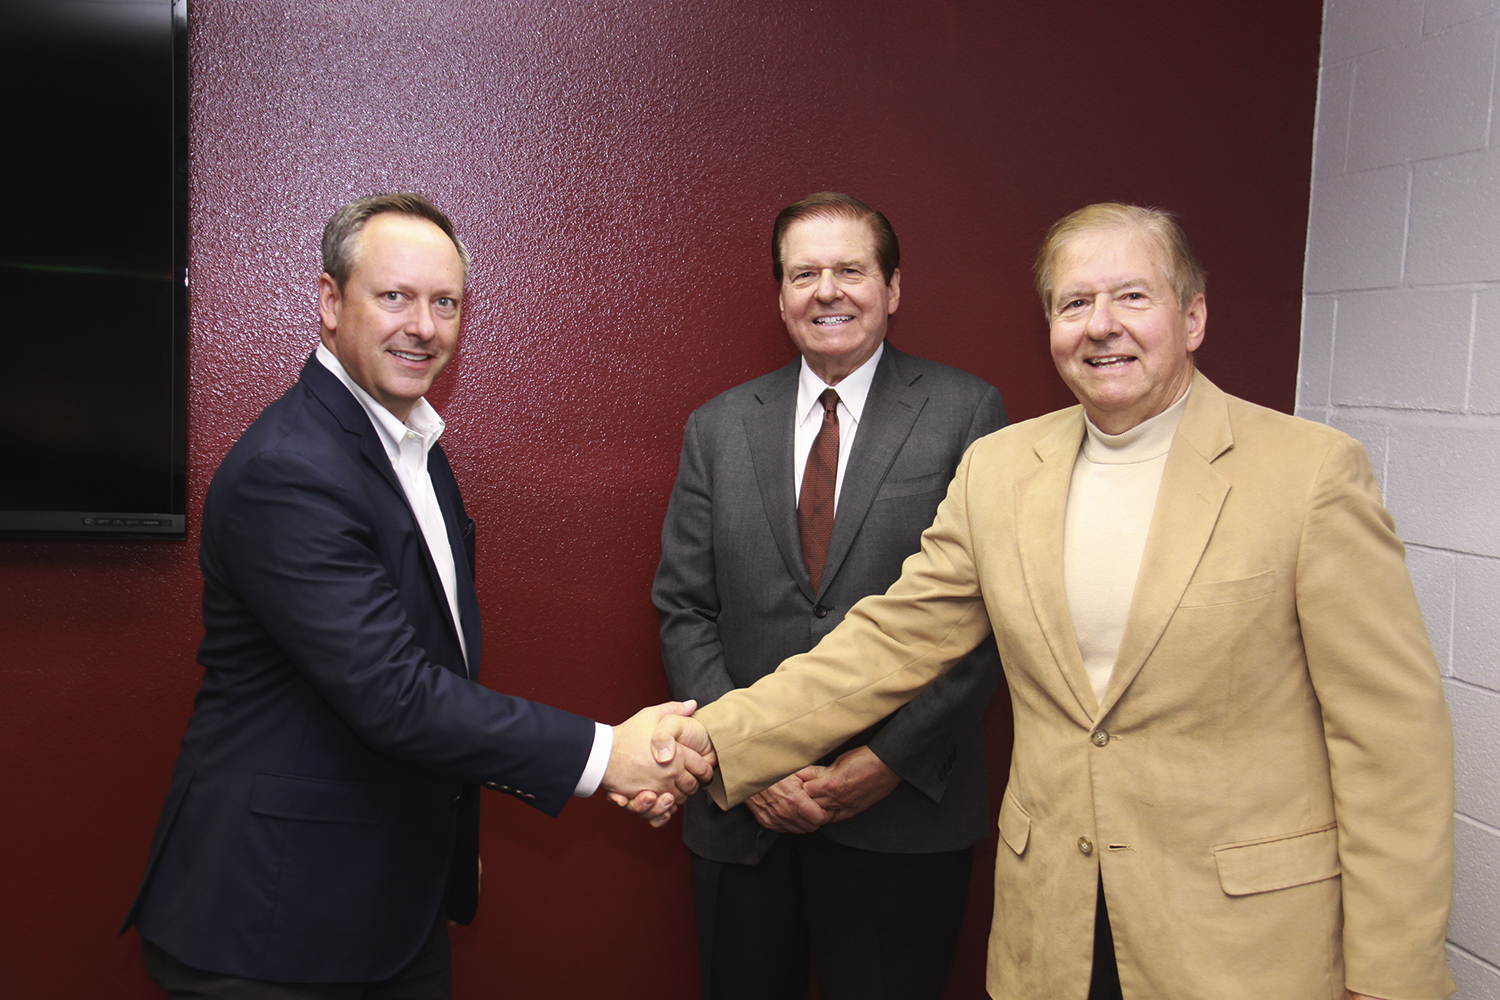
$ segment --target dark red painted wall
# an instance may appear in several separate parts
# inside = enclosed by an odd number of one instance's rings
[[[769,221],[782,205],[815,189],[851,190],[887,212],[904,241],[903,304],[891,336],[902,348],[976,371],[1000,387],[1015,419],[1072,402],[1052,371],[1026,268],[1048,222],[1089,200],[1134,199],[1180,210],[1210,272],[1211,321],[1202,366],[1227,389],[1287,410],[1293,403],[1320,9],[1316,0],[1262,4],[1253,11],[1172,0],[1131,3],[872,0],[868,3],[661,0],[431,1],[197,0],[193,4],[193,221],[190,446],[194,515],[218,458],[260,408],[290,384],[315,338],[316,234],[334,206],[375,189],[421,189],[450,211],[476,256],[462,352],[434,399],[451,424],[445,443],[478,522],[487,683],[614,721],[665,696],[647,590],[685,415],[712,394],[789,359],[766,262]],[[196,525],[186,543],[0,543],[0,997],[149,998],[134,936],[113,936],[137,882],[197,678]],[[656,832],[602,802],[576,802],[555,822],[497,795],[487,802],[485,898],[477,924],[454,934],[459,998],[696,995],[696,966],[685,859],[675,829]],[[980,996],[992,839],[982,846],[968,928],[948,996]],[[992,711],[994,765],[1003,773],[1008,721]]]

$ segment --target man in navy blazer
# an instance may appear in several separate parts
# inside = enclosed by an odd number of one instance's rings
[[[200,555],[205,633],[198,659],[205,671],[154,839],[142,888],[126,920],[142,936],[148,972],[173,996],[448,997],[450,985],[446,922],[468,923],[478,903],[479,785],[506,792],[555,817],[571,797],[603,788],[659,821],[697,782],[680,764],[654,764],[643,746],[656,717],[692,706],[657,706],[613,729],[561,710],[498,693],[475,682],[481,659],[480,615],[473,584],[474,530],[438,438],[444,425],[424,396],[455,350],[469,258],[447,218],[419,195],[364,198],[340,209],[325,228],[320,292],[321,344],[291,389],[262,413],[223,459],[205,500]]]

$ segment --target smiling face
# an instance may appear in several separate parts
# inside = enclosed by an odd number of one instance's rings
[[[796,221],[786,230],[781,249],[783,272],[780,294],[780,313],[790,336],[814,372],[828,385],[835,385],[871,357],[886,335],[888,317],[896,311],[899,300],[899,268],[886,283],[876,259],[873,234],[867,222],[840,217],[813,217]]]
[[[1201,345],[1206,323],[1206,301],[1200,293],[1183,309],[1162,268],[1163,251],[1153,237],[1132,227],[1086,231],[1070,241],[1058,256],[1053,284],[1050,337],[1052,358],[1061,376],[1082,404],[1090,419],[1105,433],[1119,434],[1166,410],[1185,393],[1193,373],[1192,353]]]
[[[322,340],[354,381],[403,422],[455,353],[459,335],[460,307],[464,284],[462,264],[454,244],[436,225],[420,217],[387,212],[370,218],[358,236],[355,264],[342,291],[331,276],[323,273],[318,281]]]

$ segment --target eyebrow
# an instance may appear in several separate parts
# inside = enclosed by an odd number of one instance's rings
[[[1115,294],[1125,290],[1138,288],[1152,290],[1152,283],[1146,278],[1137,277],[1119,281],[1102,289],[1110,294]],[[1092,297],[1099,292],[1088,293],[1080,289],[1069,290],[1063,289],[1056,294],[1055,301],[1061,303],[1080,297]]]

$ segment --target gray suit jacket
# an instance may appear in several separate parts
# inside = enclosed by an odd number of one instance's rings
[[[723,393],[693,413],[687,422],[678,474],[663,528],[662,555],[652,592],[660,618],[663,659],[674,697],[707,703],[774,670],[784,658],[807,651],[838,624],[856,600],[883,591],[899,577],[903,559],[915,552],[964,452],[972,442],[1006,423],[998,390],[973,375],[899,352],[887,342],[874,378],[846,469],[820,591],[814,594],[801,555],[794,494],[793,423],[800,360]],[[865,743],[905,780],[890,795],[861,814],[823,828],[823,834],[850,847],[897,853],[928,853],[963,848],[987,836],[989,824],[982,718],[1000,673],[992,639],[917,698],[835,752]],[[777,835],[763,829],[744,806],[723,811],[701,793],[685,804],[684,840],[697,855],[721,862],[754,863],[767,852]]]

